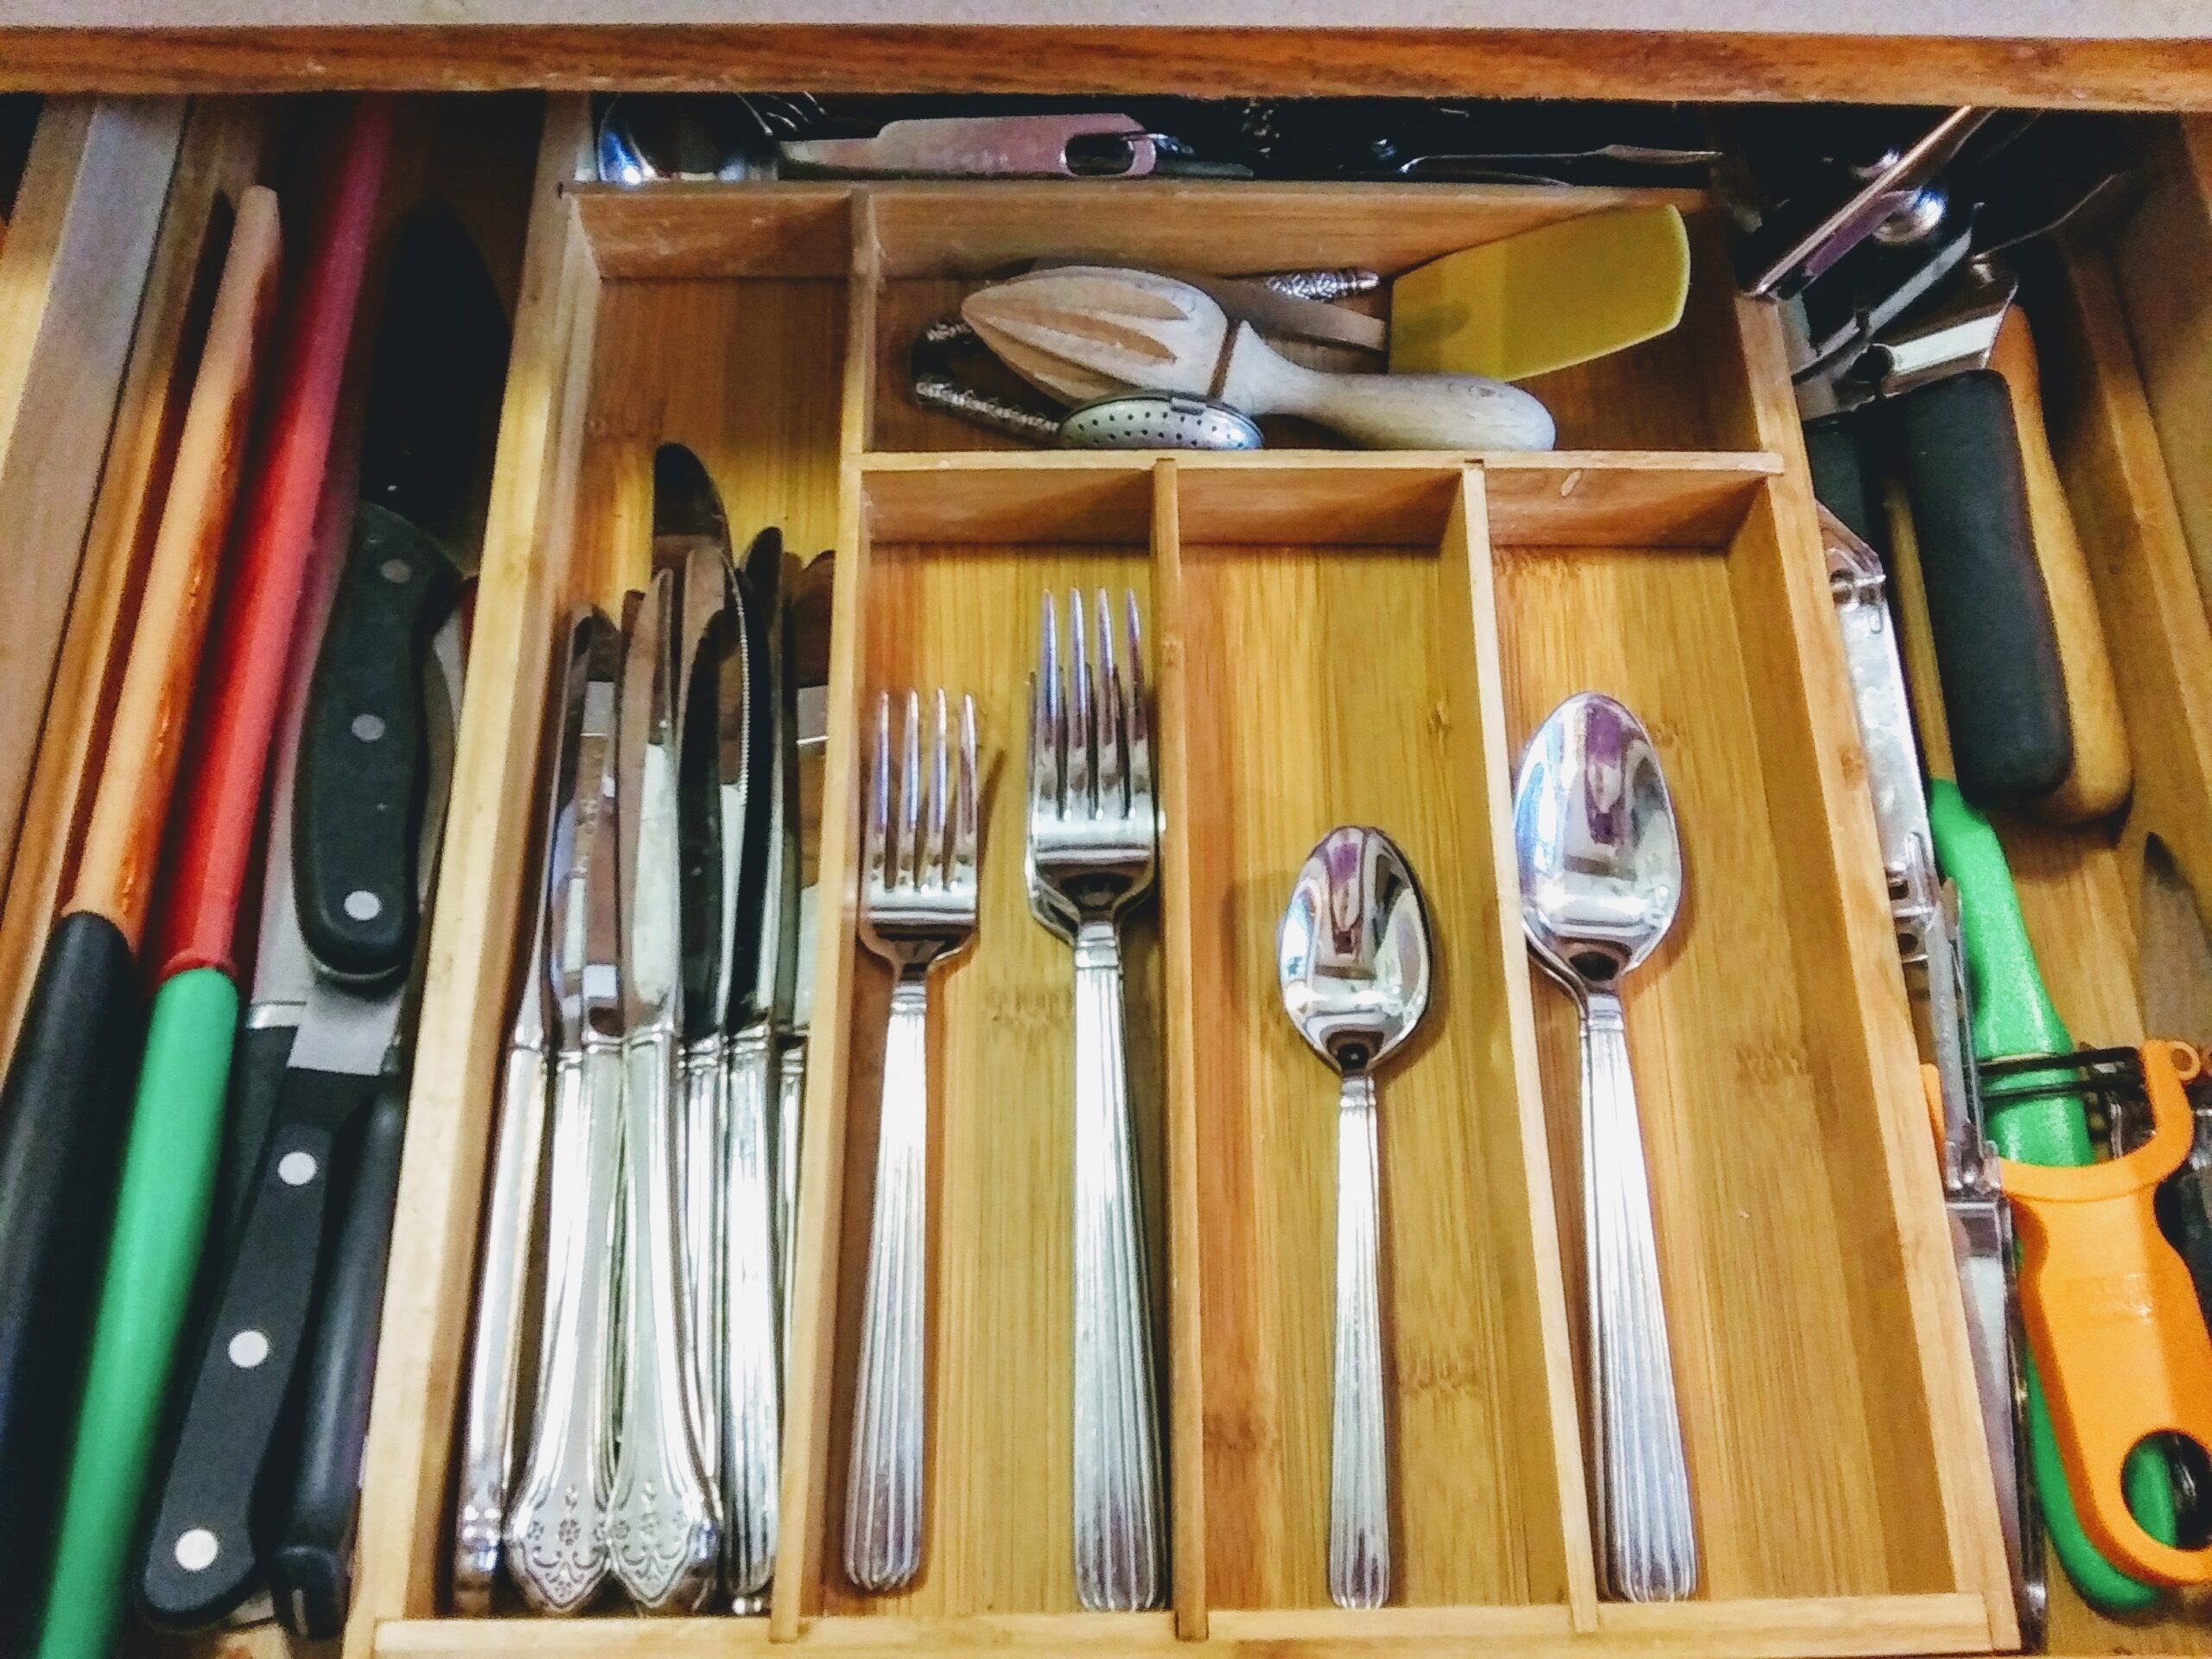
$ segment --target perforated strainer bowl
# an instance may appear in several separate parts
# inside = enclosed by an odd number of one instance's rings
[[[1067,414],[1060,428],[1058,440],[1065,447],[1123,449],[1250,450],[1263,447],[1262,430],[1250,416],[1227,404],[1185,394],[1147,391],[1116,394],[1077,406]]]

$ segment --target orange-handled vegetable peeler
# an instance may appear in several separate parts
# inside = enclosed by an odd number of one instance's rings
[[[2046,1095],[2103,1098],[2114,1120],[2116,1142],[2133,1116],[2148,1105],[2149,1138],[2105,1161],[2071,1167],[2002,1160],[2001,1177],[2024,1251],[2020,1282],[2023,1316],[2043,1374],[2055,1431],[2084,1532],[2113,1562],[2149,1581],[2174,1586],[2212,1583],[2212,1545],[2189,1550],[2158,1541],[2133,1516],[2126,1502],[2122,1472],[2133,1449],[2152,1436],[2181,1435],[2212,1449],[2212,1344],[2186,1264],[2161,1233],[2152,1208],[2158,1187],[2189,1156],[2195,1122],[2183,1087],[2202,1070],[2196,1051],[2181,1043],[2153,1040],[2136,1049],[2092,1051],[1984,1066],[1984,1101],[1994,1110]]]

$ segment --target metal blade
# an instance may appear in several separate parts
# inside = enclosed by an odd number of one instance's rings
[[[637,612],[625,666],[619,715],[617,827],[622,863],[623,1006],[626,1030],[634,1033],[676,1017],[681,973],[677,769],[671,652],[676,581],[672,572],[658,572]]]
[[[442,542],[461,569],[473,569],[479,556],[508,358],[508,324],[504,309],[475,243],[451,209],[435,204],[418,208],[400,226],[384,296],[376,343],[361,455],[361,497],[387,507]]]

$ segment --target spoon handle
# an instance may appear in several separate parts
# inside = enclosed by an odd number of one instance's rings
[[[1160,1599],[1162,1558],[1158,1438],[1147,1274],[1128,1089],[1120,951],[1111,921],[1084,921],[1074,939],[1076,1030],[1073,1487],[1077,1587],[1083,1606],[1095,1611],[1128,1611],[1153,1607]]]
[[[1380,1201],[1375,1084],[1370,1075],[1354,1072],[1343,1077],[1340,1097],[1329,1580],[1332,1600],[1344,1607],[1379,1607],[1390,1592],[1389,1484],[1377,1267]]]
[[[1594,988],[1586,994],[1582,1024],[1583,1138],[1586,1238],[1592,1360],[1591,1435],[1599,1471],[1597,1507],[1605,1588],[1616,1599],[1635,1601],[1675,1600],[1694,1593],[1698,1574],[1697,1544],[1657,1260],[1647,1167],[1619,998]]]

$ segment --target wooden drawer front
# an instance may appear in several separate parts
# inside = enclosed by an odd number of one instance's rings
[[[1732,298],[1713,211],[1690,198],[1700,276],[1678,335],[1546,384],[1569,449],[1498,457],[1285,449],[1238,456],[1013,452],[906,402],[904,336],[990,273],[1079,241],[1229,271],[1317,258],[1386,269],[1607,200],[1550,190],[1308,187],[709,186],[626,193],[581,183],[589,135],[580,104],[554,104],[537,185],[444,877],[481,899],[438,913],[365,1500],[356,1647],[384,1652],[952,1649],[1561,1649],[1795,1654],[1982,1650],[2011,1638],[2009,1603],[1898,970],[1802,457],[1772,315]],[[650,454],[664,440],[689,444],[716,479],[738,537],[777,522],[797,550],[836,549],[829,749],[781,1554],[771,1617],[665,1621],[453,1618],[443,1594],[454,1442],[495,1073],[522,954],[550,640],[574,603],[613,607],[649,569]],[[1153,1615],[1078,1612],[1069,1563],[1069,1027],[1065,954],[1027,918],[1020,873],[1025,692],[1040,594],[1077,583],[1136,591],[1151,639],[1166,816],[1160,898],[1135,929],[1128,1000],[1173,1508],[1173,1605]],[[1694,894],[1682,931],[1630,999],[1707,1570],[1699,1600],[1635,1608],[1596,1599],[1580,1418],[1580,1242],[1572,1039],[1563,998],[1533,978],[1520,935],[1507,801],[1517,747],[1554,699],[1586,683],[1628,696],[1651,720],[1683,810]],[[843,1579],[838,1541],[869,1205],[885,980],[854,938],[858,773],[879,690],[940,682],[977,696],[989,792],[979,948],[943,981],[933,1015],[930,1480],[923,1575],[900,1597],[864,1597]],[[1328,1408],[1329,1079],[1281,1017],[1270,941],[1304,851],[1339,820],[1391,830],[1425,879],[1442,963],[1432,1025],[1382,1090],[1400,1566],[1394,1605],[1363,1614],[1330,1606],[1322,1575]]]

